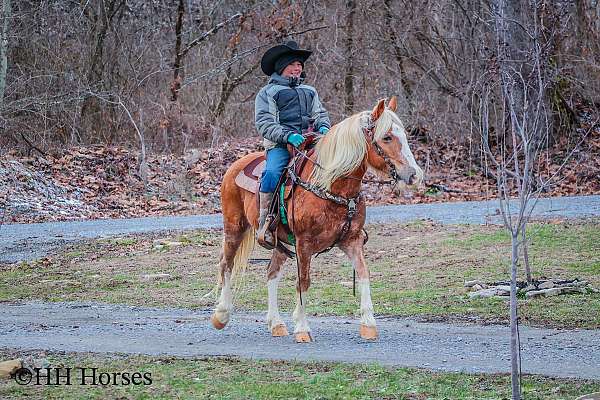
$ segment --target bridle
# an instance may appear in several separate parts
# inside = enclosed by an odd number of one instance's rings
[[[388,172],[393,180],[391,181],[366,180],[362,180],[363,182],[376,183],[381,183],[388,184],[397,183],[401,179],[397,172],[395,167],[391,159],[387,156],[383,150],[374,138],[374,134],[375,124],[370,115],[367,126],[362,128],[364,134],[366,138],[370,141],[374,148],[376,153],[382,158],[388,167],[389,171]]]
[[[391,159],[387,156],[374,137],[374,130],[376,126],[370,115],[369,117],[368,123],[366,127],[362,127],[363,133],[373,146],[376,152],[384,161],[388,167],[388,173],[392,178],[392,180],[384,180],[360,179],[349,176],[343,177],[346,179],[358,180],[364,183],[391,184],[395,184],[401,180]],[[301,156],[312,163],[317,167],[323,169],[323,167],[315,160],[308,156],[306,152],[295,148],[294,151]]]

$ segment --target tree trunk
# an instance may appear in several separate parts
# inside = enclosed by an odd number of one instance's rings
[[[178,101],[178,94],[181,87],[181,84],[183,72],[183,56],[181,46],[182,48],[182,41],[183,21],[185,13],[185,7],[184,0],[179,0],[179,3],[177,13],[177,20],[175,29],[176,33],[175,54],[175,58],[173,67],[174,69],[173,81],[171,85],[171,101]]]
[[[356,2],[353,0],[348,0],[346,3],[346,27],[345,54],[346,64],[344,81],[345,97],[345,104],[344,111],[346,116],[352,115],[354,108],[354,30],[354,15],[356,11]]]
[[[596,60],[600,52],[600,5],[596,4],[595,8],[590,0],[575,0],[576,20],[577,33],[580,44],[582,44],[575,49],[581,56],[584,52],[592,55]]]
[[[1,25],[0,40],[0,110],[4,104],[4,96],[6,85],[6,79],[8,59],[7,60],[8,44],[8,21],[12,18],[11,0],[3,0],[2,5]]]
[[[511,279],[510,302],[510,341],[511,363],[511,375],[512,397],[513,400],[518,400],[521,398],[520,387],[520,372],[519,357],[518,334],[517,305],[517,299],[516,295],[517,291],[517,287],[516,283],[517,279],[518,247],[518,231],[514,231],[511,236],[512,251],[511,262]]]
[[[125,3],[125,0],[99,0],[97,3],[98,8],[97,13],[90,11],[92,5],[84,4],[84,12],[93,24],[91,31],[94,40],[93,49],[90,59],[90,63],[87,75],[87,85],[90,90],[108,90],[105,78],[105,59],[104,55],[105,47],[105,42],[115,16]],[[84,99],[82,106],[80,115],[84,130],[88,128],[93,131],[97,131],[102,126],[106,126],[113,120],[108,117],[108,121],[100,119],[101,104],[99,98],[95,96],[89,96]],[[109,108],[110,111],[116,111]]]
[[[398,38],[394,26],[395,22],[392,15],[391,8],[391,0],[384,0],[385,15],[386,31],[389,35],[390,41],[393,47],[394,55],[399,71],[400,81],[409,110],[408,113],[412,113],[414,107],[413,100],[413,93],[410,83],[407,78],[404,65],[404,58],[402,54]]]
[[[519,24],[521,4],[520,0],[494,0],[494,9],[497,43],[497,52],[502,93],[502,97],[506,105],[509,135],[512,139],[512,153],[516,154],[518,149],[517,142],[518,138],[524,138],[527,131],[525,124],[525,103],[527,87],[519,77],[527,76],[524,70],[523,53],[525,46],[522,28],[524,25]],[[512,399],[517,400],[521,399],[520,387],[519,351],[517,333],[517,307],[516,288],[518,253],[518,237],[520,225],[512,228],[511,215],[506,218],[507,228],[511,229],[511,241],[512,245],[511,268],[510,317],[510,342]],[[517,183],[517,187],[521,188],[522,180],[518,157],[514,157],[514,170],[513,178]],[[508,165],[503,165],[505,177]],[[508,191],[509,187],[504,186],[504,190]],[[505,194],[507,201],[509,196]]]
[[[214,123],[224,113],[227,103],[235,88],[241,84],[246,76],[253,72],[259,65],[255,63],[248,68],[236,77],[232,78],[230,69],[227,70],[225,78],[221,84],[221,88],[218,102],[211,107],[211,123]]]

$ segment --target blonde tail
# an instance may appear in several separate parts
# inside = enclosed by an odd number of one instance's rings
[[[231,277],[234,290],[234,293],[243,287],[245,275],[248,265],[248,259],[255,246],[255,229],[251,227],[244,234],[244,236],[234,258],[234,263]]]

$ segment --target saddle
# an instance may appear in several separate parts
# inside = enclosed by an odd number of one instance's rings
[[[277,238],[277,230],[281,224],[286,230],[288,240],[283,240],[288,244],[295,244],[293,235],[287,224],[286,208],[285,204],[290,197],[292,192],[293,184],[289,174],[290,168],[294,167],[295,174],[299,176],[306,164],[307,160],[300,152],[295,151],[291,145],[288,145],[288,151],[293,155],[279,180],[275,190],[275,194],[269,208],[269,214],[267,218],[268,224],[268,229],[272,232],[274,237]],[[255,194],[257,205],[259,204],[259,194],[260,178],[266,165],[266,155],[263,153],[258,155],[239,172],[235,179],[236,186]],[[298,150],[309,156],[314,152],[314,147],[322,135],[311,131],[304,132],[305,141],[299,146]],[[277,243],[277,247],[291,257],[294,255],[289,249]]]
[[[262,153],[247,164],[238,174],[235,178],[235,182],[238,187],[258,195],[260,183],[260,178],[266,165],[266,154]],[[295,158],[291,157],[289,162],[283,173],[277,186],[276,194],[278,193],[283,183],[285,186],[285,200],[289,197],[292,182],[287,172],[292,165],[296,165],[296,173],[299,174],[303,169],[307,159],[297,152]],[[321,136],[311,131],[304,133],[305,140],[300,146],[298,150],[305,152],[307,155],[311,152]],[[288,144],[288,150],[290,154],[294,154],[293,147]]]

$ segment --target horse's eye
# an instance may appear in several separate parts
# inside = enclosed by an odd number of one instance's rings
[[[384,143],[388,143],[392,141],[393,138],[391,136],[387,135],[388,136],[383,137],[383,141]]]

